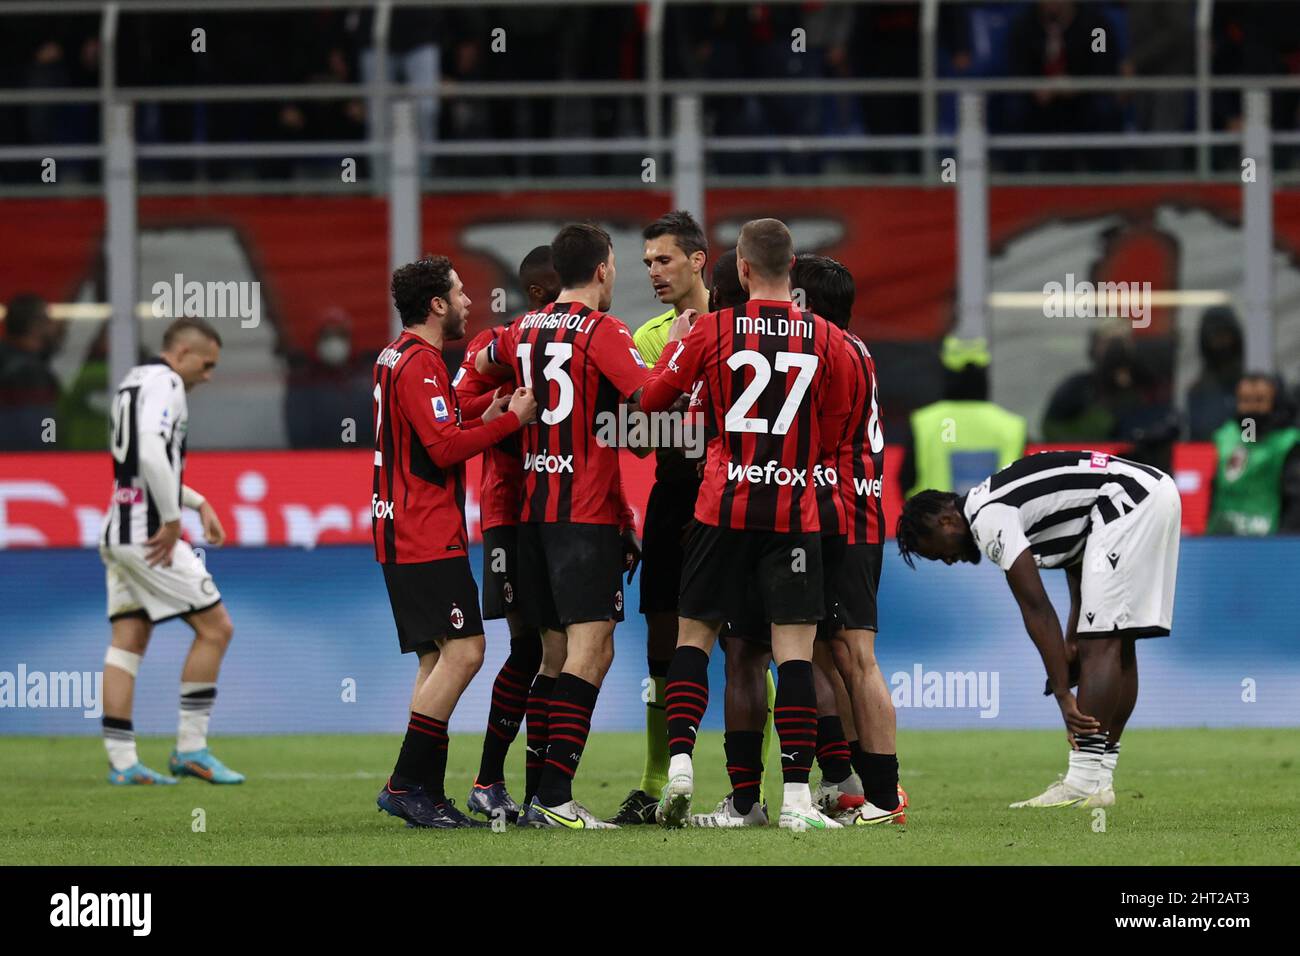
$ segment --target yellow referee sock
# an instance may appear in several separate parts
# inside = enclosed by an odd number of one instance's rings
[[[669,764],[667,723],[664,698],[667,679],[665,675],[650,675],[652,693],[646,704],[646,744],[643,774],[639,787],[644,793],[658,798],[667,781]]]
[[[782,803],[784,785],[780,759],[772,760],[770,744],[774,736],[773,712],[776,696],[776,686],[770,667],[765,670],[767,705],[767,714],[763,732],[762,749],[764,769],[763,786],[763,800],[766,804],[770,813],[779,813]]]

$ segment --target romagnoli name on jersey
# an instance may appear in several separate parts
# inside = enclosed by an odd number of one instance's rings
[[[527,313],[519,321],[519,327],[523,330],[536,328],[541,329],[566,329],[573,330],[578,333],[589,333],[594,326],[597,318],[590,314],[573,314],[558,312],[547,313],[541,312]]]

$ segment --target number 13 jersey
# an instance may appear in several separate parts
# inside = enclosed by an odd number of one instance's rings
[[[689,393],[699,381],[712,436],[694,517],[703,524],[732,529],[783,532],[815,532],[821,530],[815,484],[822,479],[823,462],[840,444],[849,410],[848,357],[843,333],[816,314],[795,309],[790,302],[753,299],[742,308],[725,309],[699,317],[683,341],[667,347],[658,369],[657,379]]]
[[[539,419],[522,430],[524,484],[521,520],[528,522],[561,522],[619,525],[621,519],[619,449],[598,441],[597,430],[610,434],[608,423],[617,423],[619,402],[636,392],[650,375],[625,324],[615,316],[574,303],[553,303],[517,318],[490,347],[492,361],[512,368],[517,383],[535,390]]]

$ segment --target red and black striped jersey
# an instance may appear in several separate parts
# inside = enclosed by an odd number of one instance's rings
[[[481,530],[503,526],[513,526],[518,524],[523,483],[521,436],[515,434],[484,450],[481,472],[479,501]],[[463,362],[453,381],[460,402],[492,392],[497,399],[510,394],[510,385],[501,385],[476,371],[475,362],[478,352],[487,347],[506,327],[499,326],[482,331],[472,339],[466,349]]]
[[[623,322],[613,315],[591,309],[579,302],[551,303],[542,309],[519,316],[490,346],[493,362],[512,368],[517,382],[535,390],[539,419],[522,430],[524,488],[521,520],[532,522],[563,522],[620,525],[624,524],[618,449],[597,441],[596,432],[603,422],[616,420],[619,403],[642,386],[650,374]]]
[[[842,515],[839,532],[846,534],[848,544],[876,544],[884,541],[884,523],[882,497],[884,442],[874,361],[865,343],[852,332],[844,332],[844,347],[849,360],[846,364],[846,377],[849,387],[849,415],[843,440],[828,463],[834,474],[832,483],[828,484],[838,495],[840,506],[835,513]],[[823,506],[823,521],[828,511]]]
[[[837,447],[848,413],[847,354],[840,331],[819,316],[793,308],[789,301],[751,300],[743,308],[726,309],[700,317],[643,391],[641,407],[650,412],[666,409],[679,392],[692,390],[701,379],[708,426],[713,429],[695,516],[703,524],[736,529],[802,533],[821,530],[815,486],[822,463]]]
[[[461,423],[462,407],[451,384],[440,350],[409,329],[386,347],[377,358],[374,377],[375,421],[375,446],[371,508],[377,561],[384,563],[418,563],[467,555],[468,544],[464,512],[464,461],[521,427],[518,418],[509,410],[485,425],[480,419]]]

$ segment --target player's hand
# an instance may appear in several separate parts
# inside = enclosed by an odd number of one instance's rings
[[[1077,749],[1076,735],[1096,733],[1100,730],[1100,724],[1096,719],[1080,712],[1075,696],[1067,689],[1063,694],[1057,696],[1057,701],[1067,728],[1067,737],[1072,749]]]
[[[642,551],[641,544],[634,529],[628,528],[622,534],[625,569],[627,576],[627,582],[631,583],[641,560]]]
[[[145,542],[146,554],[146,560],[150,566],[170,566],[172,552],[176,543],[180,539],[181,527],[179,519],[161,525],[156,533]]]
[[[694,309],[688,309],[677,315],[671,324],[668,338],[668,342],[676,342],[686,337],[698,315],[698,311]]]
[[[485,425],[506,412],[509,408],[512,395],[507,394],[498,398],[494,398],[485,410],[482,416],[482,420]]]
[[[207,542],[216,548],[223,545],[226,539],[226,534],[217,514],[211,504],[205,501],[199,508],[199,512],[204,536]]]
[[[522,387],[517,389],[509,399],[508,407],[509,411],[514,412],[522,424],[529,424],[537,419],[537,403],[531,389]]]

